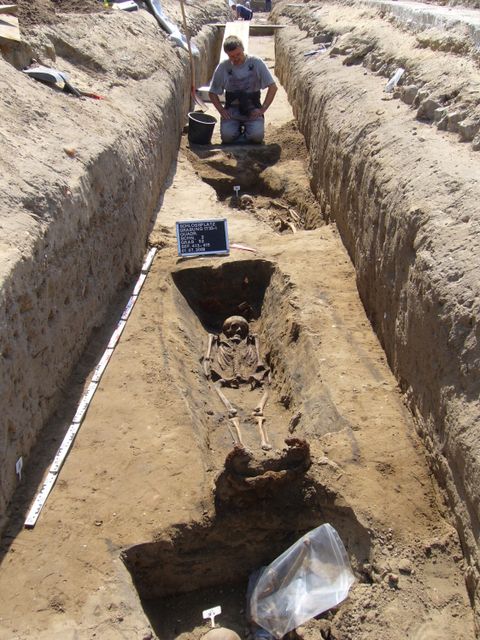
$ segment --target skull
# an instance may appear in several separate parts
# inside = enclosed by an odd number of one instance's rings
[[[231,316],[224,321],[223,325],[222,330],[225,336],[230,339],[234,342],[238,343],[245,339],[249,333],[249,326],[247,321],[241,316]]]

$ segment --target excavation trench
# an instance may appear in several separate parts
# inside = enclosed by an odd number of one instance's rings
[[[199,637],[206,629],[200,618],[203,610],[220,603],[225,613],[219,622],[247,638],[250,632],[246,612],[246,589],[250,573],[270,563],[304,533],[328,521],[336,528],[346,547],[358,583],[348,603],[308,624],[313,638],[342,638],[354,628],[361,629],[364,637],[374,637],[382,624],[393,626],[389,638],[440,631],[448,597],[450,573],[459,574],[452,556],[459,547],[454,530],[440,519],[425,481],[429,473],[381,352],[359,302],[350,265],[333,227],[324,225],[318,204],[309,189],[308,156],[295,124],[286,118],[273,122],[264,147],[218,146],[204,148],[182,142],[176,176],[162,206],[169,211],[152,235],[153,242],[175,218],[227,217],[232,242],[240,245],[228,258],[202,258],[178,261],[173,269],[167,253],[157,259],[157,285],[162,292],[158,331],[162,356],[160,371],[168,372],[169,387],[180,391],[195,450],[201,459],[203,496],[192,518],[157,527],[154,537],[125,548],[122,555],[151,624],[160,638]],[[245,449],[232,447],[237,437],[231,417],[204,371],[208,335],[220,336],[225,318],[243,315],[259,345],[262,359],[271,374],[268,399],[263,412],[270,448],[260,447],[261,437],[252,409],[264,391],[241,386],[222,390],[234,407]],[[442,612],[432,613],[434,590],[443,591]],[[471,634],[471,624],[457,623],[446,614],[459,631]],[[457,581],[459,601],[469,611],[465,592]],[[434,533],[441,537],[440,550],[430,540]],[[400,624],[399,617],[408,610],[408,621]],[[365,605],[376,612],[366,618]],[[194,476],[184,485],[191,488]],[[394,597],[400,589],[401,602]]]
[[[217,132],[211,147],[190,146],[185,133],[148,240],[159,249],[147,279],[52,496],[38,538],[31,538],[20,560],[37,569],[35,605],[26,604],[25,621],[43,597],[46,611],[72,608],[72,615],[98,623],[99,610],[108,629],[128,622],[136,637],[199,638],[209,629],[201,615],[204,609],[221,604],[224,614],[217,622],[250,638],[246,615],[246,585],[251,572],[269,563],[306,532],[327,521],[335,527],[345,546],[357,580],[346,603],[302,627],[300,637],[310,640],[434,638],[474,638],[472,614],[464,584],[462,554],[457,535],[432,480],[421,444],[359,297],[354,268],[330,215],[317,173],[310,175],[308,153],[282,90],[267,115],[266,145],[221,147]],[[244,447],[234,446],[239,432],[206,367],[210,336],[218,346],[226,318],[242,316],[248,325],[250,345],[258,346],[260,381],[228,385],[222,391],[235,408]],[[227,218],[231,247],[230,256],[178,258],[175,232],[177,220]],[[79,534],[82,547],[71,583],[60,581],[73,536]],[[251,49],[273,66],[273,39],[252,36]],[[12,559],[1,579],[25,584]],[[52,594],[38,596],[42,583],[54,575]],[[259,426],[257,404],[268,386],[268,395]],[[55,554],[44,554],[45,536],[55,540]],[[37,628],[51,629],[48,612]],[[262,428],[266,429],[269,447],[262,446]],[[85,523],[80,534],[74,530],[77,522]],[[316,155],[310,166],[319,169]]]

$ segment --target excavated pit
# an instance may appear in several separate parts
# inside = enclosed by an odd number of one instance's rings
[[[193,352],[176,373],[179,377],[202,358],[202,341],[191,339],[203,332],[221,333],[224,318],[240,314],[249,320],[251,331],[260,337],[262,354],[272,373],[270,396],[264,412],[272,450],[262,452],[253,421],[245,409],[254,404],[251,390],[229,390],[235,394],[247,450],[233,448],[227,426],[228,416],[216,398],[211,383],[197,376],[185,397],[195,424],[195,431],[202,442],[201,450],[214,484],[211,502],[201,522],[185,522],[158,533],[153,541],[136,545],[123,552],[122,557],[131,574],[150,622],[160,636],[174,637],[198,627],[206,602],[227,602],[224,621],[242,635],[247,621],[244,614],[247,580],[252,571],[268,564],[306,532],[326,522],[331,523],[338,531],[348,551],[351,562],[360,580],[368,580],[361,569],[370,559],[371,541],[368,532],[358,521],[353,510],[341,500],[333,485],[323,484],[308,474],[312,465],[308,440],[296,437],[303,413],[307,424],[312,406],[306,406],[306,379],[315,374],[307,362],[302,367],[290,352],[296,350],[297,343],[308,340],[295,313],[288,277],[270,260],[253,259],[229,261],[219,265],[197,266],[186,261],[173,272],[170,293],[177,312],[180,340],[187,338]],[[330,432],[344,428],[345,423],[325,394],[317,387],[317,402],[321,397],[322,413]],[[173,342],[169,347],[172,359],[179,349]],[[304,423],[302,437],[309,430]]]
[[[184,148],[187,157],[203,181],[214,189],[220,202],[228,203],[230,207],[247,210],[259,220],[264,221],[280,233],[291,233],[299,229],[312,229],[324,224],[318,203],[312,194],[308,169],[308,157],[303,137],[293,120],[276,129],[276,142],[256,147],[235,145],[229,146],[214,145],[206,148],[196,145]],[[240,197],[236,198],[233,186],[240,186]]]
[[[286,279],[272,263],[264,260],[241,260],[223,264],[219,267],[187,265],[171,274],[182,299],[175,295],[182,316],[180,322],[187,336],[194,334],[198,322],[207,331],[220,332],[225,317],[241,314],[250,321],[252,329],[265,339],[265,360],[272,368],[272,396],[265,412],[270,437],[275,447],[273,452],[261,452],[251,433],[247,435],[249,453],[237,449],[227,455],[223,468],[216,455],[208,463],[215,468],[214,512],[207,515],[202,523],[184,523],[173,530],[161,533],[158,540],[132,547],[122,554],[153,626],[175,636],[187,631],[200,620],[198,607],[205,607],[205,602],[225,601],[225,593],[229,593],[230,604],[226,607],[227,621],[241,634],[247,621],[241,613],[245,608],[246,583],[251,572],[269,563],[307,531],[327,521],[336,527],[345,543],[358,574],[370,555],[370,538],[349,507],[335,506],[336,492],[308,477],[308,470],[311,464],[309,448],[305,441],[293,439],[290,433],[294,408],[302,403],[276,379],[294,375],[302,377],[304,372],[290,370],[281,349],[275,347],[272,324],[276,324],[281,334],[291,335],[292,344],[299,338],[300,328],[284,310],[289,306]],[[224,414],[215,425],[216,411],[203,430],[210,447],[223,448],[224,456],[230,448]],[[194,393],[188,397],[192,412],[198,415],[199,407]],[[205,398],[211,389],[204,389],[200,397]]]
[[[351,509],[335,505],[335,494],[327,488],[305,479],[298,483],[289,479],[289,487],[273,491],[258,490],[255,505],[208,518],[202,523],[186,523],[162,534],[158,540],[129,548],[122,557],[133,578],[145,611],[152,625],[160,637],[175,637],[201,627],[201,610],[222,603],[222,624],[234,629],[243,637],[248,624],[245,614],[247,581],[252,572],[270,563],[305,533],[325,522],[330,522],[340,534],[358,579],[365,581],[360,569],[370,558],[370,541],[368,533],[357,521]]]
[[[220,332],[225,318],[235,315],[243,315],[249,321],[259,319],[265,294],[275,267],[271,262],[263,260],[246,260],[223,264],[220,268],[204,267],[196,267],[177,270],[172,275],[175,284],[206,331],[215,332]]]

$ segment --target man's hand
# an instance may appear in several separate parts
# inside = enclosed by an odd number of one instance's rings
[[[229,112],[225,109],[220,100],[218,95],[213,93],[209,92],[209,97],[212,103],[217,111],[220,115],[222,119],[228,120],[233,119]]]
[[[255,120],[260,118],[264,116],[264,112],[263,109],[259,108],[258,108],[251,111],[248,117],[248,120]]]

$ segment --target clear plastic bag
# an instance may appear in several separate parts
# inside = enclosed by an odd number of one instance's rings
[[[307,533],[268,566],[261,571],[249,601],[250,616],[258,625],[278,639],[308,620],[337,605],[347,597],[350,587],[355,580],[344,545],[335,529],[327,523]]]

